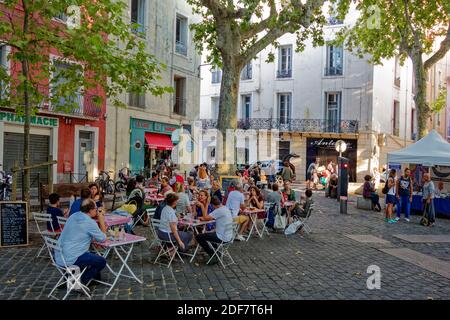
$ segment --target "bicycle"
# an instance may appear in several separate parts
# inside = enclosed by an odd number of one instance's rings
[[[97,183],[102,190],[107,194],[113,194],[115,189],[115,185],[113,180],[110,177],[109,173],[113,173],[112,171],[106,172],[108,171],[100,171],[100,175],[96,178],[95,183]]]

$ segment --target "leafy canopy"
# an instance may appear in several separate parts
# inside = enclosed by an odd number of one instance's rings
[[[122,0],[7,0],[0,4],[0,41],[11,49],[7,58],[17,70],[9,70],[5,66],[0,69],[0,84],[2,88],[1,105],[15,107],[20,113],[24,106],[23,93],[26,88],[34,111],[48,101],[59,110],[68,112],[78,107],[76,95],[87,94],[95,105],[99,106],[105,98],[110,98],[112,103],[117,106],[125,106],[118,97],[121,93],[128,92],[143,93],[149,91],[154,95],[160,95],[173,89],[159,86],[160,72],[165,66],[158,63],[153,55],[146,52],[145,35],[138,33],[138,24],[131,24],[125,14],[128,10],[128,4]],[[27,78],[21,67],[21,61],[27,61]],[[55,68],[63,63],[64,68]],[[67,24],[62,22],[67,16]]]
[[[297,51],[304,50],[306,40],[311,37],[314,45],[323,45],[324,42],[322,28],[326,21],[322,9],[324,0],[186,0],[193,8],[193,12],[202,18],[201,22],[190,26],[195,32],[194,40],[199,51],[208,51],[207,61],[213,64],[221,66],[224,59],[234,58],[236,63],[241,67],[250,61],[262,50],[272,44],[277,48],[277,39],[287,33],[295,33],[297,37]],[[273,54],[269,54],[269,60],[273,60]]]
[[[403,61],[408,57],[418,53],[423,54],[431,54],[433,50],[433,44],[437,41],[440,45],[439,50],[424,63],[426,69],[442,58],[450,47],[450,1],[446,0],[356,0],[356,7],[360,15],[354,26],[342,28],[337,40],[345,43],[349,49],[361,57],[365,54],[370,54],[372,63],[380,64],[382,59],[397,56]],[[345,14],[353,0],[339,0],[343,3],[340,7],[341,14]]]

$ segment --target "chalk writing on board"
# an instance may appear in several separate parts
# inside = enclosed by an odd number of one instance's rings
[[[28,244],[27,215],[27,207],[26,203],[14,203],[2,202],[0,205],[0,220],[1,246],[9,246],[24,245]]]

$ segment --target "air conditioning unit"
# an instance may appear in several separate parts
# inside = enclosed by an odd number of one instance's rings
[[[378,134],[378,145],[381,146],[386,146],[387,142],[387,138],[386,134],[382,133],[380,134]]]

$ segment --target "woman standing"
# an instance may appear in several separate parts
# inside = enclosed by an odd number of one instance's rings
[[[290,167],[288,162],[286,160],[284,163],[284,166],[281,173],[281,176],[283,180],[283,182],[290,181],[288,182],[292,182],[294,178],[294,175],[292,170]]]
[[[397,203],[396,192],[396,171],[395,169],[391,169],[389,173],[388,181],[386,182],[388,190],[387,194],[386,195],[386,205],[387,203],[385,220],[389,223],[395,223],[396,221],[393,217],[393,208],[396,203]]]

